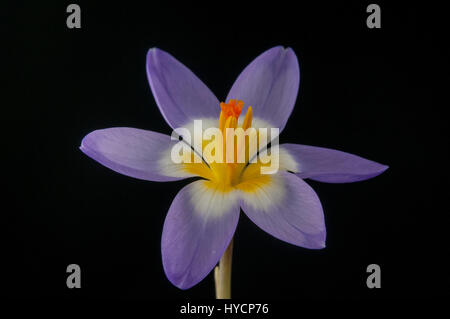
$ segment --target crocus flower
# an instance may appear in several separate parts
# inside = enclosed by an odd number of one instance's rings
[[[377,176],[386,170],[387,166],[341,151],[319,147],[296,144],[281,144],[279,148],[279,170],[274,174],[261,174],[259,162],[240,165],[224,163],[174,163],[170,156],[173,145],[178,142],[167,135],[135,128],[117,127],[93,131],[82,140],[81,149],[88,156],[116,172],[139,179],[154,181],[173,181],[195,176],[201,177],[181,189],[172,202],[164,223],[161,244],[163,265],[167,278],[178,288],[187,289],[201,281],[217,264],[233,237],[241,210],[260,228],[279,239],[295,245],[311,249],[325,248],[326,231],[321,203],[316,193],[303,179],[308,179],[330,183],[346,183],[364,180]],[[229,92],[225,103],[221,103],[202,81],[185,66],[165,51],[155,48],[149,50],[146,63],[148,79],[156,102],[166,122],[174,129],[181,127],[191,127],[194,120],[202,120],[211,126],[228,127],[276,127],[283,130],[295,104],[299,86],[300,75],[297,57],[292,49],[278,46],[265,51],[246,67],[238,77]],[[245,116],[239,116],[244,106],[248,106]],[[192,156],[198,156],[194,149]]]

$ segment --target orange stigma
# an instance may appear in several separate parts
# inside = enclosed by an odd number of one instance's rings
[[[221,102],[220,104],[221,110],[227,118],[231,116],[236,117],[234,118],[238,119],[242,111],[242,110],[244,103],[243,101],[237,101],[236,99],[232,99],[227,103]]]
[[[219,121],[219,129],[223,131],[227,128],[236,128],[237,126],[238,119],[242,111],[244,104],[244,102],[240,100],[238,101],[235,99],[231,99],[226,103],[222,102],[220,103],[221,111]],[[244,120],[243,127],[244,130],[251,126],[252,116],[252,110],[251,106],[249,106]]]

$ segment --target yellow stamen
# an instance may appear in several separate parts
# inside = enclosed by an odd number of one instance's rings
[[[233,116],[229,116],[225,122],[224,129],[226,130],[227,128],[231,128],[232,122],[234,118]]]
[[[226,119],[227,121],[227,117],[223,111],[221,111],[219,119],[219,128],[222,132],[224,130]]]
[[[251,127],[252,121],[252,108],[253,107],[249,106],[246,114],[244,119],[242,127],[244,131]]]

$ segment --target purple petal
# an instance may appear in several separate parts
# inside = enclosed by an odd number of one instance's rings
[[[293,174],[284,172],[280,172],[272,176],[273,180],[269,185],[261,186],[256,192],[246,193],[242,196],[241,205],[242,209],[251,220],[262,229],[275,237],[279,239],[295,245],[311,249],[320,249],[325,247],[326,231],[322,207],[319,199],[313,189],[302,180]]]
[[[288,152],[294,159],[298,163],[295,172],[300,178],[308,178],[322,182],[335,183],[344,183],[360,181],[372,178],[384,172],[388,166],[348,153],[336,150],[326,148],[295,144],[282,144],[280,147]]]
[[[170,154],[170,149],[177,141],[172,141],[170,136],[150,131],[132,128],[120,127],[97,130],[86,135],[82,141],[80,149],[88,156],[105,166],[119,173],[139,179],[154,181],[172,181],[182,179],[191,176],[191,175],[181,170],[171,161]]]
[[[285,49],[280,46],[267,50],[250,63],[237,78],[228,95],[227,100],[232,99],[242,100],[248,106],[252,106],[253,110],[253,116],[261,118],[267,121],[282,131],[294,107],[298,91],[300,79],[300,75],[298,61],[294,51],[290,48]]]
[[[220,259],[232,238],[239,218],[239,206],[236,193],[230,192],[225,194],[212,187],[207,187],[211,182],[200,180],[192,183],[183,188],[176,196],[168,212],[164,225],[162,237],[162,256],[164,269],[167,277],[174,285],[182,289],[188,289],[202,280],[214,267]]]
[[[220,113],[220,107],[219,102],[215,96],[210,90],[194,73],[168,53],[162,50],[155,48],[151,48],[147,54],[147,74],[151,89],[157,104],[166,122],[173,128],[183,127],[188,122],[197,119],[208,117],[213,117],[218,118]]]

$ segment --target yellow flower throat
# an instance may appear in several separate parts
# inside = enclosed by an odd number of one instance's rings
[[[208,165],[204,163],[193,163],[185,164],[185,168],[190,172],[209,180],[205,185],[223,192],[227,192],[236,188],[251,191],[252,188],[256,187],[262,183],[264,184],[269,181],[269,176],[260,174],[260,163],[258,162],[247,166],[250,156],[255,154],[249,154],[249,136],[245,136],[246,141],[243,145],[238,143],[235,135],[230,136],[228,128],[235,129],[239,127],[245,131],[252,126],[253,113],[252,108],[253,107],[249,106],[241,125],[238,127],[238,120],[241,114],[245,102],[232,99],[225,103],[220,103],[221,112],[219,118],[219,128],[222,133],[223,139],[223,161],[219,162],[208,162]],[[227,152],[227,143],[230,143],[230,138],[234,138],[234,161],[231,162],[226,160]],[[238,163],[237,156],[239,147],[246,148],[239,150],[245,152],[245,163]],[[203,149],[211,141],[203,140]]]

